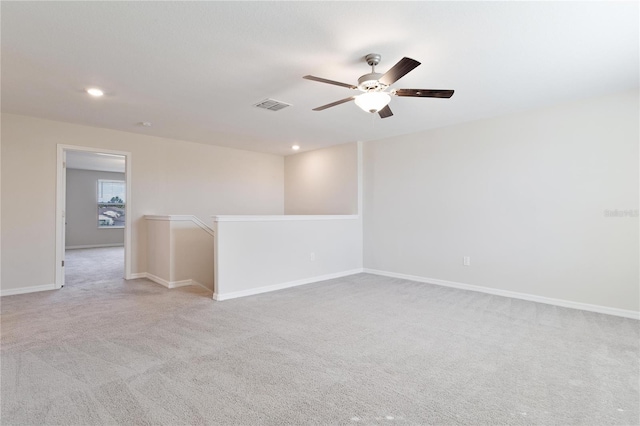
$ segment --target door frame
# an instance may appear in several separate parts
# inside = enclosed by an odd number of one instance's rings
[[[132,278],[131,270],[132,250],[131,252],[132,209],[132,175],[131,171],[132,167],[132,156],[131,152],[73,145],[57,144],[57,161],[56,200],[56,222],[55,226],[56,232],[55,261],[55,288],[60,289],[64,283],[65,274],[63,264],[65,250],[64,243],[65,237],[64,232],[65,228],[64,223],[65,219],[66,201],[66,175],[65,152],[70,151],[77,151],[121,155],[125,157],[125,174],[126,194],[127,200],[125,204],[125,227],[124,234],[125,262],[125,274],[124,278],[128,280]]]

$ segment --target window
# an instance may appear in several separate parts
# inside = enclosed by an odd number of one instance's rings
[[[123,228],[125,223],[125,212],[126,186],[124,181],[112,180],[104,180],[100,179],[98,182],[97,194],[98,202],[98,228]]]

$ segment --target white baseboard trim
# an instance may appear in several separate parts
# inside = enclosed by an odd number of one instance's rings
[[[162,278],[146,272],[146,278],[152,281],[170,289],[185,286],[192,285],[192,280],[188,279],[189,280],[172,281],[168,281]]]
[[[209,288],[203,284],[197,281],[193,280],[191,280],[191,285],[199,286],[211,293],[213,292],[212,289]]]
[[[147,273],[145,272],[141,272],[143,273],[134,273],[130,274],[130,278],[128,279],[136,279],[147,278]]]
[[[351,270],[307,278],[293,281],[260,287],[239,291],[221,294],[215,293],[213,295],[213,300],[220,301],[255,295],[280,290],[303,285],[331,279],[343,277],[356,274],[363,272],[363,269],[359,268]]]
[[[148,279],[165,287],[170,289],[192,285],[200,286],[210,292],[213,291],[199,282],[191,279],[176,281],[168,281],[162,278],[146,272],[141,273],[135,273],[131,274],[131,279],[137,279],[144,278]]]
[[[105,244],[87,245],[83,245],[69,246],[65,247],[66,250],[81,249],[96,248],[117,247],[124,247],[124,243],[116,243],[112,244]]]
[[[378,270],[364,268],[362,272],[378,275],[409,280],[448,287],[479,292],[495,295],[525,300],[559,306],[569,308],[594,312],[639,320],[640,320],[640,312],[584,303],[552,298],[524,293],[517,292],[480,286],[443,280]]]
[[[55,290],[55,284],[45,284],[47,285],[32,286],[13,289],[0,290],[0,296],[9,296],[29,293],[38,292],[42,291]]]

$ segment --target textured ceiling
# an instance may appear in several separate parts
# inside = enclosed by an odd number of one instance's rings
[[[107,128],[286,155],[294,142],[302,145],[302,151],[351,141],[376,139],[639,87],[639,2],[123,2],[1,2],[2,82],[2,111]],[[378,71],[383,72],[405,55],[423,63],[393,87],[455,89],[453,99],[393,98],[390,105],[396,115],[383,121],[349,103],[317,113],[312,108],[352,95],[348,89],[301,79],[308,74],[350,83],[369,70],[362,57],[371,51],[383,55]],[[269,97],[294,105],[276,113],[257,109],[251,105]],[[82,91],[93,85],[105,89],[105,97],[92,99]],[[138,125],[142,120],[154,123],[150,128]]]

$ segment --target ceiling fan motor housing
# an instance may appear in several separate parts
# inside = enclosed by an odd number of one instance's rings
[[[362,76],[358,79],[358,89],[364,92],[373,91],[380,91],[386,89],[388,86],[378,81],[384,75],[380,73],[370,73]]]

